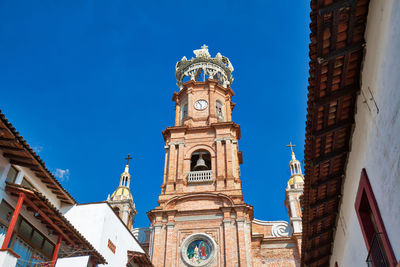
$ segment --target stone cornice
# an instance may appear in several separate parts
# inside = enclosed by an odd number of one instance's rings
[[[208,79],[205,81],[195,81],[191,80],[183,84],[183,89],[178,92],[174,92],[174,95],[180,96],[184,91],[188,90],[189,87],[193,88],[197,86],[202,86],[206,85],[213,84],[215,89],[218,89],[223,92],[227,93],[231,96],[234,96],[235,94],[231,87],[229,86],[225,88],[219,84],[218,85],[218,81],[214,79]],[[209,85],[208,88],[210,88]]]
[[[164,139],[165,143],[167,141],[169,136],[170,136],[170,133],[184,133],[186,134],[192,132],[206,132],[210,130],[211,129],[218,130],[216,129],[221,129],[229,127],[236,130],[237,135],[236,140],[240,140],[241,136],[240,125],[231,121],[229,122],[224,122],[212,123],[211,125],[195,127],[183,126],[176,126],[168,127],[163,131],[162,132]]]
[[[185,141],[172,141],[174,142],[170,142],[166,145],[168,146],[179,145],[184,145],[185,146],[186,145]]]

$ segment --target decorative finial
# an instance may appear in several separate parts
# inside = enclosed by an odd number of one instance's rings
[[[219,84],[226,88],[232,84],[233,80],[232,73],[234,69],[231,63],[227,57],[221,55],[221,53],[217,53],[216,57],[212,58],[209,52],[208,47],[205,43],[200,49],[192,50],[196,57],[189,60],[185,57],[178,61],[175,67],[175,75],[177,80],[177,84],[180,90],[182,90],[184,86],[184,81],[186,77],[193,81],[197,82],[200,81],[200,77],[203,77],[205,81],[205,79],[211,79],[218,80]],[[200,75],[203,73],[205,75]]]
[[[196,58],[204,58],[208,59],[211,58],[211,54],[210,56],[208,49],[208,46],[204,44],[205,45],[201,46],[201,49],[199,49],[193,50],[194,55],[195,53]]]
[[[129,156],[131,155],[129,153],[126,159],[125,157],[126,161],[127,159],[127,164],[125,165],[129,165],[129,160],[133,158]]]

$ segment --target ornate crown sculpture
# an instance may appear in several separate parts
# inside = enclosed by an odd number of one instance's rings
[[[199,81],[202,73],[204,81],[207,75],[211,79],[215,79],[225,88],[233,83],[232,73],[234,69],[228,58],[223,56],[218,52],[215,58],[211,58],[210,54],[208,50],[208,46],[204,45],[201,48],[193,51],[196,57],[189,60],[184,56],[181,60],[177,62],[176,67],[175,73],[177,81],[177,86],[182,90],[185,77],[187,77],[191,80],[195,81]]]

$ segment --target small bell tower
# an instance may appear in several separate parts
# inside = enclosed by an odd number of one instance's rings
[[[125,223],[129,230],[132,230],[135,217],[137,213],[130,189],[130,184],[131,176],[129,172],[129,160],[132,160],[129,153],[127,158],[125,158],[127,161],[124,172],[120,175],[120,184],[111,196],[112,197],[108,196],[107,201],[111,206],[116,214],[120,217],[123,222]]]
[[[291,159],[289,165],[291,175],[286,187],[285,194],[285,205],[287,209],[289,217],[290,223],[293,229],[293,237],[297,239],[297,244],[299,255],[301,252],[301,245],[302,223],[302,213],[301,202],[303,197],[304,183],[304,176],[303,176],[300,162],[296,159],[295,154],[293,150],[294,145],[290,141],[290,144],[286,146],[291,148]]]

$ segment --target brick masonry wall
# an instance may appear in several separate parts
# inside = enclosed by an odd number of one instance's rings
[[[295,238],[271,238],[271,228],[252,229],[253,207],[245,203],[243,199],[240,176],[238,141],[240,137],[240,126],[232,122],[231,112],[234,105],[231,100],[234,92],[229,88],[223,88],[214,81],[209,80],[204,83],[188,82],[180,92],[175,94],[173,98],[176,103],[175,127],[169,127],[162,133],[166,144],[165,173],[161,193],[158,200],[160,206],[147,213],[153,227],[151,248],[152,254],[152,261],[155,267],[176,267],[185,266],[182,257],[182,244],[186,238],[193,234],[203,233],[212,237],[216,244],[217,255],[209,267],[232,267],[239,266],[243,267],[262,266],[297,266],[299,257]],[[200,150],[207,151],[211,157],[212,182],[193,184],[188,183],[187,176],[190,171],[190,163],[193,152]],[[225,122],[218,122],[216,115],[216,99],[224,103]],[[202,99],[209,101],[209,106],[203,110],[196,110],[193,106],[195,101]],[[188,117],[180,122],[180,106],[183,102],[188,104]]]

